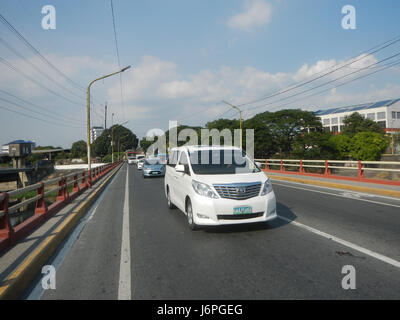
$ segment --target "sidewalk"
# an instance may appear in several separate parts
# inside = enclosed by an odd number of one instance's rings
[[[311,176],[306,176],[273,172],[265,172],[267,176],[274,180],[280,180],[320,186],[361,192],[370,193],[376,195],[381,195],[395,197],[400,197],[400,188],[399,186],[370,183],[358,181],[341,180],[332,178],[328,178]]]
[[[101,178],[92,188],[85,191],[29,234],[20,240],[11,248],[0,253],[0,300],[5,299],[17,299],[24,290],[29,284],[32,279],[36,276],[50,256],[56,251],[58,246],[74,227],[98,197],[121,166],[118,166],[109,173]]]

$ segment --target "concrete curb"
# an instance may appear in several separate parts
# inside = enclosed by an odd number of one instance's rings
[[[367,187],[358,186],[343,184],[328,182],[297,178],[277,176],[278,175],[269,175],[269,178],[272,180],[276,179],[277,180],[289,181],[294,182],[313,185],[328,187],[340,189],[356,191],[375,194],[380,195],[396,197],[400,197],[400,191],[383,189]]]
[[[100,195],[112,178],[124,164],[121,164],[114,169],[111,173],[94,192],[89,195],[87,199],[71,212],[68,216],[31,254],[2,282],[2,286],[0,288],[0,300],[5,300],[18,299],[31,282],[41,270],[43,266],[57,249],[60,244],[69,233],[76,225],[83,216]]]

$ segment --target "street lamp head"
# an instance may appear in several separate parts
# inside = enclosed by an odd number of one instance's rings
[[[123,70],[122,68],[120,72],[123,72],[130,68],[131,68],[130,64],[129,66],[123,68]]]

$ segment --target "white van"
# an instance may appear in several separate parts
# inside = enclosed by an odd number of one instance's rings
[[[167,202],[170,209],[177,207],[186,214],[189,226],[192,230],[202,225],[211,225],[234,224],[268,221],[277,218],[275,195],[269,179],[261,170],[240,148],[219,146],[189,146],[171,149],[166,170],[164,183]]]

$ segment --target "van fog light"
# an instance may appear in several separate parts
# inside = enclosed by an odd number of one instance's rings
[[[198,218],[207,219],[209,219],[209,217],[205,215],[199,214],[197,214]]]

